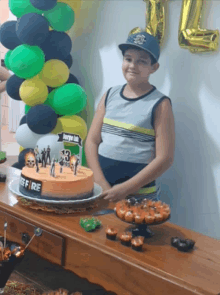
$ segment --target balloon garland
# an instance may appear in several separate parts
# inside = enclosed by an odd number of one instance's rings
[[[77,134],[84,140],[87,134],[87,129],[86,122],[80,117],[76,115],[85,108],[87,101],[87,97],[85,92],[74,75],[70,74],[70,68],[73,62],[71,55],[72,43],[67,31],[73,26],[75,17],[74,7],[80,7],[80,5],[73,6],[66,1],[62,0],[9,0],[9,7],[12,13],[18,18],[17,21],[7,21],[1,26],[0,33],[0,41],[5,48],[9,49],[5,57],[5,66],[14,73],[8,80],[6,84],[6,91],[11,98],[25,103],[25,113],[16,132],[16,139],[20,146],[18,161],[14,166],[20,169],[24,166],[24,154],[38,145],[39,151],[49,145],[53,156],[59,157],[59,150],[66,148],[71,149],[71,152],[76,152],[78,147],[73,144],[65,144],[58,142],[58,133],[65,132]],[[79,4],[81,0],[74,1]],[[85,162],[85,156],[82,163]]]

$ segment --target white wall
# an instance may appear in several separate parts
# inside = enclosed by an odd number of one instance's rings
[[[193,54],[179,47],[177,37],[182,1],[169,1],[167,5],[168,9],[166,35],[160,59],[160,69],[150,78],[150,82],[166,95],[171,98],[175,117],[176,139],[176,148],[174,165],[160,178],[162,186],[162,200],[171,204],[172,212],[171,222],[172,222],[210,236],[220,238],[220,143],[219,120],[220,100],[219,93],[220,63],[219,52],[211,53]],[[112,86],[125,83],[121,70],[122,56],[116,45],[125,41],[130,30],[138,26],[145,28],[145,12],[146,4],[141,0],[107,1],[109,0],[95,1],[84,1],[80,16],[70,33],[73,41],[73,65],[70,71],[76,75],[88,94],[88,105],[85,114],[89,126],[93,116],[93,109],[105,91]],[[205,4],[205,10],[203,18],[203,28],[216,29],[220,27],[220,1],[209,0]]]

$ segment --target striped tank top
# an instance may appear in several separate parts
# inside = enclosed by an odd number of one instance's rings
[[[154,120],[156,108],[161,101],[166,98],[169,98],[157,90],[154,85],[152,90],[138,98],[132,99],[127,98],[123,95],[123,91],[126,85],[118,86],[109,89],[106,96],[105,105],[106,109],[101,132],[101,141],[98,152],[99,154],[99,162],[103,172],[108,182],[112,185],[121,183],[131,178],[139,172],[155,158],[155,141]],[[139,195],[146,196],[152,198],[158,198],[161,188],[156,186],[156,181],[154,181],[141,188],[138,192]]]

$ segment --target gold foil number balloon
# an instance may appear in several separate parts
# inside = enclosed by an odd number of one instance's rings
[[[219,30],[209,30],[200,28],[201,14],[203,7],[204,0],[182,0],[182,8],[180,21],[178,38],[180,47],[182,48],[189,49],[192,53],[197,52],[201,52],[216,51],[218,47],[219,39]]]
[[[199,52],[203,52],[216,51],[218,47],[219,43],[219,30],[209,30],[200,28],[201,15],[203,7],[204,0],[182,0],[182,5],[181,16],[179,26],[178,39],[180,47],[185,49],[189,49],[191,53]],[[160,45],[163,44],[165,28],[165,15],[166,11],[165,4],[167,0],[143,0],[148,6],[146,10],[146,26],[145,31],[150,34],[158,38]],[[129,35],[137,33],[143,31],[138,27],[137,27],[130,31]]]
[[[142,1],[146,2],[147,7],[146,12],[146,26],[145,31],[150,34],[158,38],[161,47],[164,39],[165,25],[165,4],[167,0],[144,0]],[[137,33],[142,31],[141,28],[137,27],[130,31],[129,35]]]

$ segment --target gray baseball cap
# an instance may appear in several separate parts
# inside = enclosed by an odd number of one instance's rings
[[[145,32],[139,32],[141,33],[132,34],[128,36],[126,43],[121,44],[118,46],[121,51],[124,51],[128,49],[134,48],[138,48],[143,50],[147,52],[152,55],[155,59],[157,61],[158,61],[160,54],[160,47],[159,42],[157,38]]]

